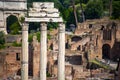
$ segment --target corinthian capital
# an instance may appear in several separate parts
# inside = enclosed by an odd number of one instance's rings
[[[59,30],[60,34],[61,32],[65,32],[65,24],[63,23],[59,23]]]
[[[22,31],[28,31],[29,25],[28,23],[23,23],[22,26]]]
[[[41,25],[41,31],[46,31],[47,29],[47,25],[48,24],[44,23],[39,24]]]

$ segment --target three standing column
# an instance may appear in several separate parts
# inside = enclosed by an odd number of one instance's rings
[[[22,54],[21,58],[22,56],[21,65],[22,65],[21,68],[21,80],[28,80],[28,24],[24,23],[22,27]]]
[[[48,80],[46,79],[46,75],[47,61],[47,24],[45,23],[41,23],[41,31],[40,44],[40,80]]]
[[[65,24],[61,23],[59,23],[59,37],[58,44],[59,48],[58,57],[58,80],[65,80]],[[40,45],[40,80],[46,80],[46,76],[47,60],[47,24],[45,23],[41,23],[41,30]],[[26,24],[23,24],[22,29],[22,58],[21,65],[22,63],[21,70],[21,79],[24,80],[28,80],[28,24],[24,23]]]
[[[59,33],[58,46],[59,50],[58,55],[58,80],[65,80],[65,24],[61,23],[59,23]]]

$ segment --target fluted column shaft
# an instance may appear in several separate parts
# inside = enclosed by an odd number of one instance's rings
[[[46,74],[47,60],[47,24],[45,23],[41,23],[41,31],[40,44],[40,80],[46,80]]]
[[[65,24],[61,23],[59,23],[59,34],[58,45],[59,49],[58,56],[58,80],[65,80]]]
[[[21,65],[22,63],[21,70],[21,80],[28,80],[28,24],[26,23],[24,23],[22,27],[22,54],[21,58],[22,56]]]

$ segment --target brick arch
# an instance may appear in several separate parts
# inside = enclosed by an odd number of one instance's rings
[[[111,56],[110,52],[111,54],[111,46],[108,44],[103,44],[102,49],[102,58],[105,59],[110,59],[110,54]]]

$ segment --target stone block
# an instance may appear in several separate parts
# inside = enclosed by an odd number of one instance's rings
[[[33,7],[36,8],[54,8],[54,3],[52,2],[33,2]]]
[[[68,75],[70,76],[66,76],[65,79],[68,80],[73,80],[72,77],[72,75]]]
[[[14,9],[19,10],[23,10],[27,9],[27,3],[21,2],[17,3],[19,2],[4,2],[4,7],[5,9],[9,9],[13,10]],[[13,4],[14,4],[14,5],[13,6]]]
[[[54,8],[50,8],[49,10],[49,8],[45,9],[37,8],[30,8],[29,11],[32,12],[42,12],[40,11],[45,12],[51,12],[49,13],[55,12],[59,12],[58,9]]]
[[[66,65],[65,68],[65,75],[68,76],[72,74],[72,66]]]
[[[3,13],[4,12],[0,11],[0,22],[3,21]]]
[[[32,17],[59,17],[59,12],[56,13],[56,12],[51,13],[42,11],[43,12],[29,12],[29,16]]]
[[[3,8],[3,3],[4,2],[0,1],[0,9]]]
[[[25,21],[28,22],[63,22],[63,19],[60,17],[56,18],[25,18]]]

